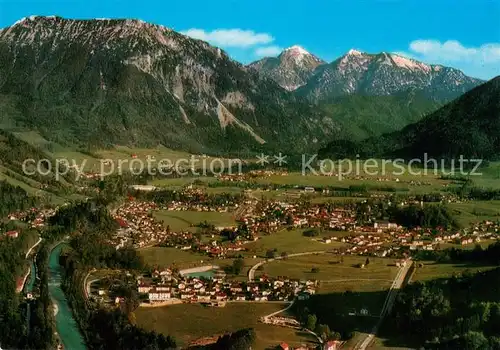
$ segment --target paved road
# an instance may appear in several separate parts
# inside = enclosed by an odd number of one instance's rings
[[[364,350],[368,347],[375,337],[381,324],[382,324],[384,318],[391,310],[398,292],[402,285],[404,281],[409,270],[413,263],[411,260],[407,260],[407,262],[404,266],[400,268],[389,290],[381,312],[379,320],[372,330],[371,333],[367,334],[365,338],[359,341],[354,348],[356,350]]]
[[[253,282],[257,268],[269,262],[270,262],[283,259],[283,257],[278,257],[265,260],[264,260],[256,264],[249,270],[248,277],[249,282]],[[288,254],[286,258],[301,256],[319,254],[323,254],[328,252],[326,251],[316,251],[312,252],[306,252],[300,253]]]

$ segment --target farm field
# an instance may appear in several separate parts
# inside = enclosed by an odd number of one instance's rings
[[[285,229],[268,235],[261,235],[257,241],[247,244],[246,246],[250,253],[261,256],[265,256],[266,252],[271,249],[277,249],[277,253],[278,257],[281,253],[285,252],[289,254],[294,253],[299,253],[311,251],[320,251],[343,247],[347,246],[343,243],[333,241],[332,243],[326,244],[319,241],[320,237],[316,237],[312,238],[303,236],[304,229],[294,229],[290,231]],[[334,235],[334,232],[326,234],[324,235]]]
[[[346,189],[350,186],[358,186],[365,185],[368,187],[390,187],[403,190],[407,190],[416,193],[425,193],[443,190],[444,186],[450,183],[450,181],[442,180],[437,176],[433,175],[421,176],[404,175],[400,176],[385,176],[391,181],[378,181],[378,177],[366,175],[364,179],[340,179],[336,176],[327,176],[296,173],[290,173],[286,176],[276,175],[272,175],[268,177],[256,179],[256,182],[264,184],[279,184],[309,186],[335,186]],[[427,183],[419,185],[410,185],[410,181]]]
[[[482,168],[478,170],[482,174],[477,176],[471,176],[470,178],[474,183],[475,185],[484,187],[489,188],[500,188],[500,162],[490,162],[487,167]]]
[[[292,347],[314,342],[314,338],[307,334],[303,334],[292,329],[263,324],[258,321],[260,317],[284,308],[287,304],[277,303],[243,303],[228,303],[225,307],[219,308],[207,307],[197,304],[185,304],[154,308],[139,308],[135,312],[138,325],[148,330],[154,330],[166,334],[174,336],[180,345],[186,346],[191,342],[199,338],[215,336],[245,328],[253,327],[257,335],[255,349],[263,350],[276,347],[280,342],[285,341]]]
[[[366,257],[358,256],[343,256],[343,263],[340,262],[341,256],[326,253],[326,254],[309,255],[296,257],[292,257],[282,260],[277,260],[264,264],[262,270],[256,272],[257,277],[264,273],[270,276],[285,276],[298,279],[313,279],[320,280],[319,293],[343,292],[349,290],[355,292],[368,292],[385,290],[389,288],[399,269],[394,266],[388,266],[394,262],[390,259],[376,258],[369,257],[370,263],[363,269],[355,266],[366,262]],[[312,268],[318,268],[318,272],[311,272]]]
[[[209,194],[232,193],[230,194],[239,194],[243,193],[243,188],[233,187],[200,187]]]
[[[425,281],[435,279],[444,278],[448,278],[456,274],[465,273],[463,272],[468,271],[474,273],[495,268],[497,266],[490,266],[471,264],[464,264],[427,262],[423,262],[425,266],[421,267],[417,267],[413,275],[411,280],[412,282],[419,281]]]
[[[475,222],[487,220],[500,220],[500,201],[491,201],[472,201],[461,203],[451,203],[447,205],[453,210],[454,217],[455,216],[459,223],[465,227]]]
[[[172,211],[162,210],[153,213],[156,220],[163,221],[165,226],[169,225],[172,230],[187,230],[194,225],[206,221],[210,224],[212,224],[217,227],[224,227],[236,225],[235,220],[232,213],[226,212],[208,212],[186,211]]]
[[[189,177],[169,178],[157,179],[150,181],[149,185],[150,184],[158,187],[173,188],[171,187],[179,188],[191,184],[193,184],[198,181],[205,183],[217,181],[215,177],[205,177],[201,176],[199,177]]]
[[[210,264],[210,259],[206,256],[169,247],[149,247],[145,248],[139,249],[139,253],[143,258],[145,263],[150,266],[169,267],[174,265],[180,269]]]
[[[315,195],[317,196],[312,196],[310,199],[311,203],[316,204],[318,204],[332,202],[336,203],[337,202],[360,202],[367,199],[365,198],[367,197],[335,197],[327,196]]]

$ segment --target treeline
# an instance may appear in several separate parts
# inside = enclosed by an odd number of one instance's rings
[[[351,311],[346,307],[354,301],[352,292],[346,292],[342,293],[320,294],[312,295],[308,300],[297,300],[292,309],[297,318],[304,327],[314,332],[325,342],[332,340],[349,339],[353,337],[353,332],[360,329],[366,321],[357,317],[343,317],[339,315],[344,315]]]
[[[432,228],[441,227],[451,229],[459,226],[457,222],[451,213],[451,212],[446,206],[438,204],[439,205],[425,205],[423,206],[413,205],[402,207],[393,207],[389,216],[391,221],[393,221],[405,227],[412,228],[418,227],[427,228]]]
[[[290,184],[282,184],[272,183],[264,184],[259,182],[249,181],[240,181],[236,182],[228,181],[205,182],[197,180],[192,183],[196,185],[202,185],[214,188],[223,187],[234,187],[248,189],[279,190],[302,190],[308,187],[312,187],[317,192],[321,192],[324,190],[328,190],[328,195],[336,197],[361,195],[362,194],[367,194],[372,191],[391,192],[408,192],[409,188],[396,187],[388,185],[381,185],[365,184],[344,186],[333,186],[329,185],[315,186],[310,186]]]
[[[84,231],[90,229],[101,229],[108,231],[117,228],[117,223],[111,216],[105,206],[99,200],[88,200],[59,208],[54,216],[49,219],[48,223],[55,228],[60,228],[65,231],[69,232],[80,231]]]
[[[470,183],[465,183],[459,187],[450,187],[446,190],[456,195],[461,198],[469,200],[500,200],[500,189],[486,188],[474,186],[471,186]]]
[[[370,223],[375,220],[389,220],[405,227],[410,228],[420,227],[425,228],[434,228],[438,227],[449,228],[455,228],[459,226],[448,207],[442,204],[431,204],[419,205],[413,204],[406,206],[401,206],[397,200],[392,199],[388,200],[369,200],[357,204],[356,213],[358,220],[363,223]]]
[[[0,336],[0,347],[5,348],[26,348],[26,330],[25,321],[23,315],[24,310],[20,308],[21,303],[20,296],[16,292],[16,281],[25,271],[26,266],[23,260],[21,248],[18,241],[10,238],[4,238],[0,240]]]
[[[13,186],[6,182],[2,180],[0,183],[0,217],[4,217],[11,213],[15,211],[21,210],[25,210],[33,207],[37,207],[40,203],[38,198],[30,196],[22,188]]]
[[[243,350],[252,349],[256,339],[256,334],[253,328],[247,328],[219,337],[218,341],[213,345],[208,347],[209,350]]]
[[[73,237],[70,242],[70,246],[73,252],[72,256],[73,262],[77,263],[79,267],[90,268],[106,268],[117,269],[138,270],[144,267],[141,257],[133,247],[126,247],[118,249],[108,243],[108,239],[111,238],[110,232],[105,230],[93,230],[87,230],[81,234]]]
[[[457,262],[471,262],[492,265],[500,265],[500,242],[496,242],[491,244],[485,249],[480,246],[482,245],[476,245],[474,249],[470,250],[464,249],[450,248],[442,250],[435,250],[431,251],[421,250],[416,253],[415,258],[422,261],[429,260],[435,261],[440,263]]]
[[[395,336],[416,342],[428,349],[466,349],[470,350],[489,349],[500,349],[500,269],[497,269],[472,275],[468,274],[443,280],[433,280],[425,283],[415,282],[405,287],[399,292],[392,311],[385,323],[382,336]]]
[[[159,204],[166,204],[175,201],[187,203],[193,203],[210,206],[219,206],[231,204],[240,203],[244,198],[242,194],[224,193],[213,194],[201,193],[191,193],[189,194],[173,190],[162,189],[148,192],[142,191],[130,191],[129,194],[133,197],[138,199],[152,201]]]

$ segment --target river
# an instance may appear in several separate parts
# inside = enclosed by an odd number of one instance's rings
[[[51,252],[49,259],[49,293],[57,311],[55,318],[56,322],[56,329],[65,349],[76,350],[85,350],[86,347],[78,326],[73,316],[65,295],[61,288],[62,276],[62,268],[59,263],[59,259],[64,243],[60,243]]]

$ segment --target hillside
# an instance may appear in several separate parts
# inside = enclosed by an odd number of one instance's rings
[[[394,156],[408,158],[422,158],[424,153],[437,158],[459,158],[462,154],[466,159],[477,158],[493,160],[500,158],[500,77],[496,77],[441,108],[418,122],[407,126],[400,131],[370,138],[361,142],[354,142],[350,140],[333,141],[326,147],[320,150],[320,154],[324,157],[354,157],[357,153],[364,157],[387,157]]]
[[[5,129],[20,128],[37,131],[48,140],[71,145],[101,147],[117,144],[151,146],[162,145],[198,152],[232,152],[293,143],[297,149],[314,144],[314,139],[322,139],[336,130],[306,104],[268,79],[262,78],[255,72],[230,59],[225,52],[202,41],[189,38],[167,28],[137,20],[73,20],[56,17],[32,16],[0,31],[0,105],[6,113],[1,114],[0,125]]]
[[[388,132],[398,131],[407,125],[421,120],[425,115],[438,109],[443,104],[427,98],[420,93],[413,91],[408,91],[390,96],[379,96],[351,95],[334,98],[319,104],[319,108],[327,114],[331,116],[340,127],[342,138],[354,140],[360,140],[375,136],[379,136]]]

